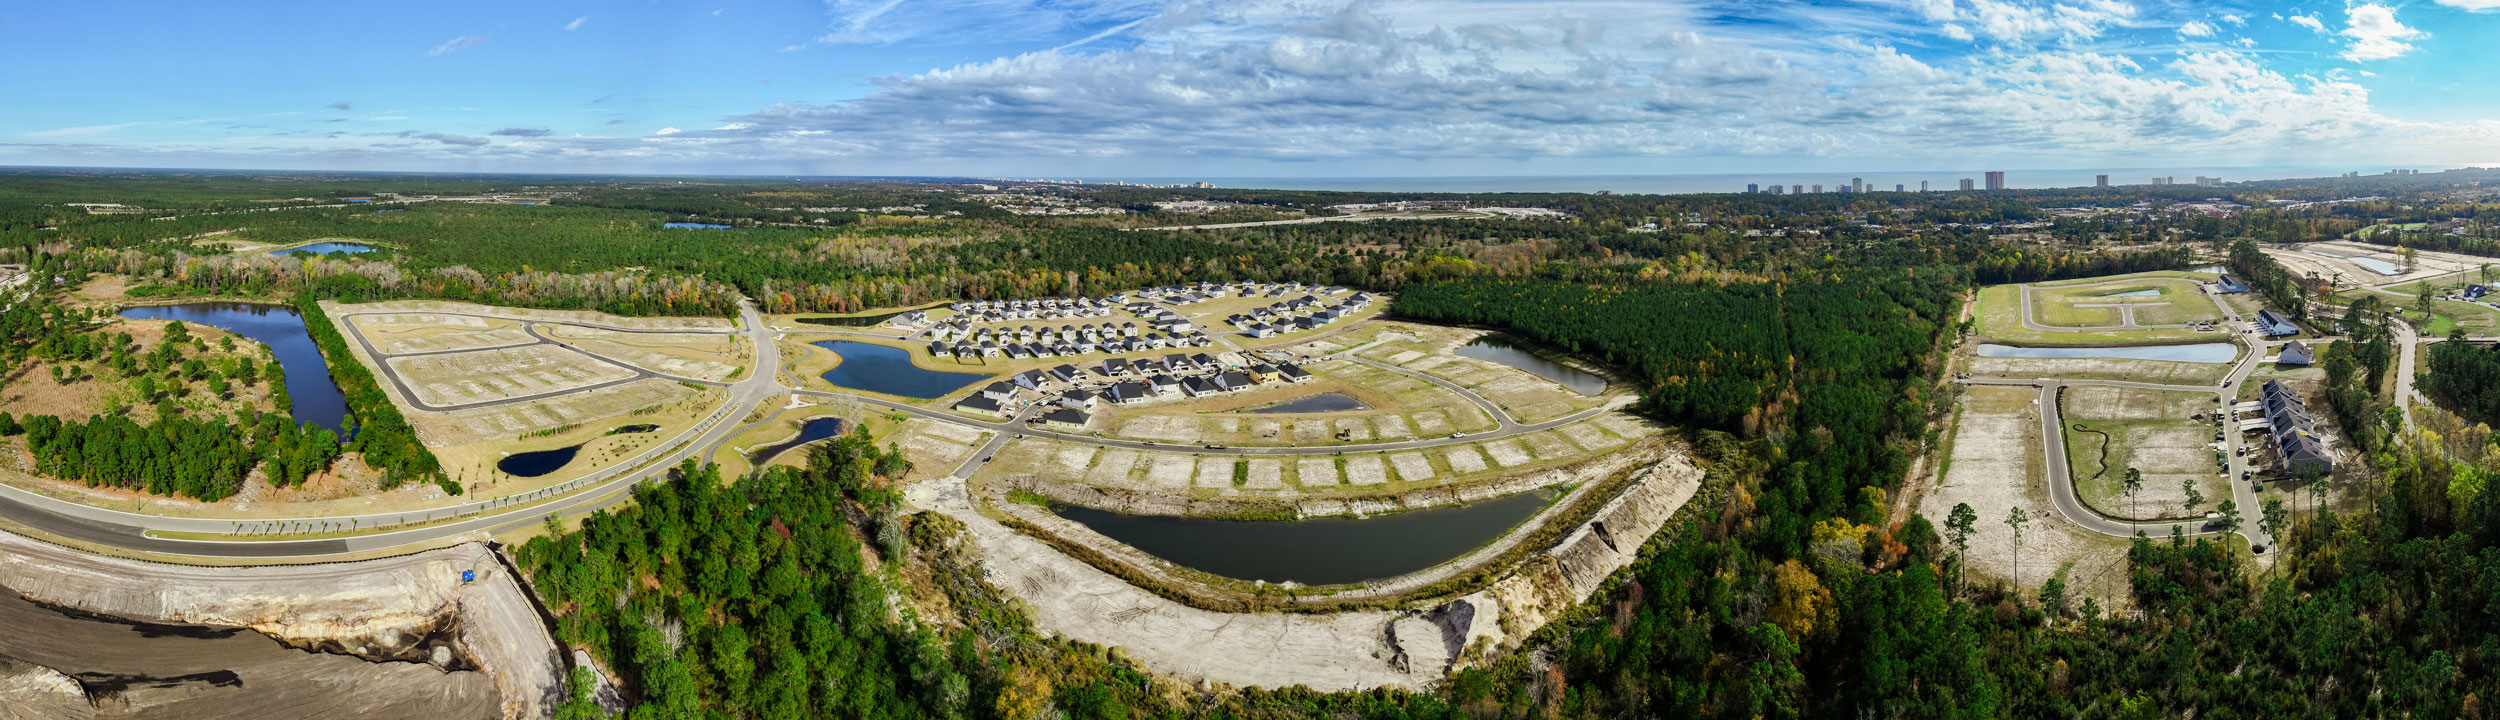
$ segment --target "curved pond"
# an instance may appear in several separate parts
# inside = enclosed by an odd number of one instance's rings
[[[2036,359],[2126,359],[2218,364],[2231,362],[2237,355],[2236,345],[2220,342],[2179,345],[2116,347],[2023,347],[1980,343],[1976,353],[1982,357],[2031,358]]]
[[[1368,409],[1367,405],[1354,397],[1339,393],[1330,392],[1313,395],[1286,401],[1264,407],[1245,411],[1256,414],[1283,413],[1315,413],[1351,411]]]
[[[550,474],[568,465],[577,456],[582,444],[556,449],[512,454],[498,461],[497,468],[504,473],[517,477],[536,477]]]
[[[647,433],[657,430],[659,426],[655,424],[642,423],[619,426],[606,433],[610,435],[636,433]]]
[[[839,387],[913,398],[938,398],[968,385],[990,378],[985,374],[939,372],[922,368],[912,364],[910,351],[888,346],[844,340],[830,340],[811,343],[839,355],[840,363],[822,375],[825,380]]]
[[[164,319],[211,326],[263,343],[273,351],[283,371],[290,400],[289,414],[300,423],[309,423],[341,433],[347,411],[343,395],[334,382],[325,361],[296,310],[284,305],[227,302],[203,302],[172,305],[130,307],[119,312],[120,317],[139,319]]]
[[[1528,349],[1528,346],[1493,335],[1487,335],[1457,349],[1457,353],[1461,356],[1494,362],[1513,367],[1555,382],[1585,395],[1593,396],[1604,392],[1608,382],[1602,377],[1546,358]]]
[[[318,255],[339,254],[353,254],[373,252],[376,248],[367,244],[343,242],[332,242],[324,241],[282,250],[272,251],[271,255],[289,255],[300,252]]]
[[[828,417],[810,419],[802,425],[797,435],[789,440],[756,449],[749,454],[750,464],[760,468],[784,452],[805,444],[840,434],[843,426],[840,418]]]
[[[732,225],[695,222],[669,222],[663,224],[663,228],[680,229],[730,229]]]
[[[1323,585],[1342,584],[1392,577],[1432,567],[1489,544],[1543,508],[1557,495],[1552,490],[1537,490],[1467,505],[1418,510],[1361,519],[1321,518],[1293,521],[1248,521],[1132,515],[1072,506],[1053,509],[1057,515],[1175,564],[1236,579]]]

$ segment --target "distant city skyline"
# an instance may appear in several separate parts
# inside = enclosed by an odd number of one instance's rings
[[[1498,1],[828,0],[817,3],[509,4],[454,0],[415,6],[277,1],[250,5],[27,3],[0,13],[0,74],[21,101],[0,112],[0,164],[306,170],[790,175],[1348,177],[1578,176],[1670,173],[1861,174],[1878,188],[1905,167],[2032,168],[2342,164],[2352,167],[2500,164],[2500,96],[2465,90],[2500,59],[2495,0],[2356,1],[2333,6],[2092,0],[1925,0],[1903,3],[1784,3],[1735,6],[1692,0],[1655,0],[1632,12],[1605,0]]]

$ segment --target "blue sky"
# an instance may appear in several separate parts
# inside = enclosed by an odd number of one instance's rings
[[[859,0],[661,2],[602,3],[158,3],[16,3],[0,8],[0,164],[300,169],[1073,177],[1529,175],[1848,171],[1968,167],[2050,168],[2290,165],[2500,165],[2500,0],[2214,3],[2173,0],[1834,0],[1822,2],[1365,0]]]

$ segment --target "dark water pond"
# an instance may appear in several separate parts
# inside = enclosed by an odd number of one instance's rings
[[[1404,512],[1362,519],[1322,518],[1293,521],[1247,521],[1132,515],[1072,506],[1054,509],[1058,515],[1168,561],[1210,573],[1245,580],[1288,581],[1309,585],[1343,584],[1392,577],[1436,566],[1492,542],[1546,506],[1557,495],[1551,490],[1537,490],[1467,505]]]
[[[225,302],[206,302],[171,305],[134,307],[120,311],[122,317],[138,319],[164,319],[213,326],[270,346],[282,368],[291,404],[289,411],[294,420],[340,432],[347,412],[343,395],[332,379],[326,363],[296,310],[284,305]]]
[[[662,224],[664,228],[681,229],[730,229],[732,225],[694,222],[670,222]]]
[[[546,475],[565,467],[575,458],[582,446],[575,445],[567,447],[549,450],[518,453],[507,456],[497,462],[497,468],[504,473],[517,477],[536,477]]]
[[[1459,348],[1457,352],[1461,356],[1494,362],[1513,367],[1552,381],[1585,395],[1593,396],[1604,392],[1608,382],[1602,377],[1540,356],[1523,345],[1495,335],[1487,335]]]
[[[953,373],[928,370],[912,364],[910,351],[894,347],[851,341],[818,341],[812,344],[829,350],[840,357],[839,364],[821,376],[835,386],[912,398],[937,398],[989,377],[985,374]]]
[[[644,423],[620,426],[609,431],[607,434],[611,435],[633,433],[645,433],[657,430],[659,426],[655,424]]]
[[[842,422],[839,418],[825,417],[811,419],[804,423],[796,436],[786,441],[757,449],[750,453],[750,461],[753,466],[762,467],[784,452],[808,443],[838,435],[842,429]]]
[[[1246,411],[1255,414],[1282,413],[1310,413],[1337,412],[1369,409],[1359,399],[1339,393],[1318,394],[1282,402],[1265,407]]]
[[[319,242],[269,253],[275,255],[289,255],[300,252],[310,253],[315,255],[368,253],[377,250],[373,246],[357,243],[335,242]]]

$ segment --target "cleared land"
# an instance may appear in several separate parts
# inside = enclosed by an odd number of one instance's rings
[[[1968,372],[1975,377],[1986,377],[2026,379],[2048,377],[2129,381],[2163,384],[2216,386],[2229,372],[2233,365],[2221,363],[2197,363],[2099,358],[2059,359],[1974,357],[1968,359]]]
[[[2036,388],[1971,386],[1963,393],[1945,474],[1917,509],[1939,528],[1944,527],[1955,504],[1971,504],[1978,518],[1969,541],[1969,565],[1975,573],[2013,582],[2017,586],[2034,589],[2054,577],[2065,577],[2071,598],[2087,595],[2098,598],[2104,607],[2118,607],[2127,593],[2124,560],[2126,541],[2076,527],[2051,508],[2043,468]],[[2017,551],[2012,530],[2003,522],[2018,506],[2030,521],[2019,548],[2019,576],[2015,575]]]
[[[2217,465],[2213,446],[2215,402],[2210,394],[2089,386],[2067,388],[2061,410],[2070,469],[2082,500],[2103,514],[2124,519],[2177,519],[2207,511],[2232,494]],[[2124,494],[2123,479],[2128,467],[2141,471],[2144,486],[2132,499]],[[2193,484],[2203,503],[2195,508],[2186,507],[2184,483]]]
[[[634,377],[634,371],[587,355],[546,344],[494,349],[465,353],[391,358],[387,362],[417,395],[417,401],[437,407],[455,407],[563,392]]]
[[[1518,422],[1531,424],[1564,416],[1604,404],[1615,389],[1596,396],[1588,396],[1519,369],[1504,364],[1460,356],[1458,349],[1486,335],[1482,331],[1402,323],[1383,323],[1358,335],[1350,334],[1337,342],[1367,343],[1377,339],[1386,341],[1357,353],[1361,357],[1451,381],[1494,402]],[[1333,343],[1325,347],[1327,353],[1336,351]]]
[[[2161,308],[2138,308],[2138,324],[2149,324],[2165,318],[2187,323],[2191,320],[2220,319],[2209,297],[2191,289],[2189,279],[2212,279],[2215,275],[2167,271],[2034,284],[2033,312],[2098,313],[2063,317],[2076,326],[2115,326],[2119,318],[2115,309],[2070,308],[2075,301],[2087,304],[2115,304],[2143,298],[2110,298],[2107,293],[2132,289],[2162,289],[2166,294],[2151,300],[2171,303]],[[2040,330],[2024,326],[2020,285],[1998,285],[1981,288],[1974,315],[1976,331],[1994,340],[2029,345],[2093,345],[2214,339],[2223,339],[2222,333],[2180,328],[2153,328],[2066,330]],[[2046,326],[2062,326],[2058,318],[2034,317],[2033,321]],[[2043,298],[2052,295],[2070,300],[2053,302]]]

